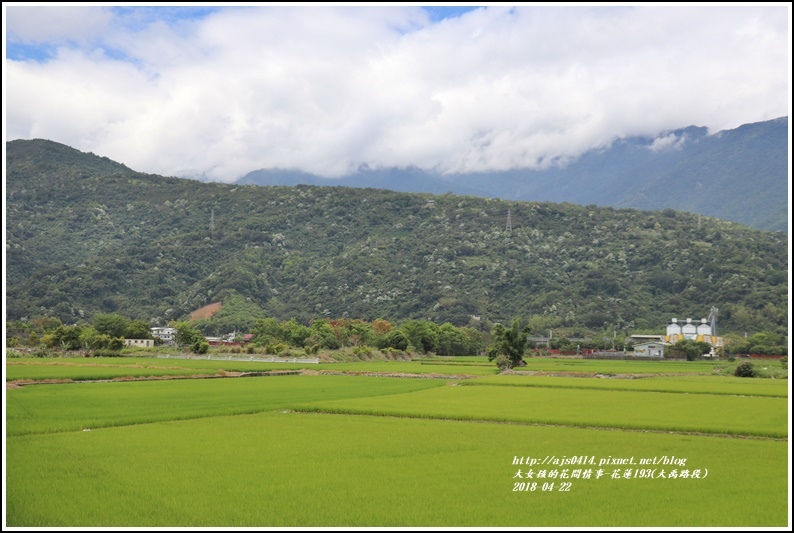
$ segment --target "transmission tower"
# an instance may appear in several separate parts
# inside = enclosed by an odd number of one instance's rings
[[[506,226],[505,230],[508,232],[512,232],[512,231],[511,211],[509,207],[508,210]]]
[[[210,227],[210,231],[214,231],[215,229],[214,210],[213,208],[211,211]]]

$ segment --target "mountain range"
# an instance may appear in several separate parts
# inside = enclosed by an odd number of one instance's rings
[[[709,135],[707,128],[694,126],[661,133],[654,137],[629,137],[616,140],[607,147],[591,150],[572,161],[546,168],[444,175],[411,168],[362,169],[349,175],[332,179],[292,170],[264,169],[250,172],[238,180],[238,184],[279,185],[331,185],[380,188],[404,192],[452,193],[456,194],[526,201],[545,201],[654,210],[668,208],[711,216],[771,231],[787,231],[789,187],[788,168],[788,117],[750,124]]]
[[[50,140],[14,140],[6,144],[6,320],[48,315],[70,324],[103,313],[116,313],[162,325],[213,302],[245,302],[247,317],[295,318],[306,323],[317,317],[401,320],[416,318],[462,325],[480,325],[532,316],[536,327],[594,331],[661,332],[671,317],[704,318],[712,306],[720,308],[720,331],[751,332],[770,330],[788,335],[788,235],[668,208],[652,211],[562,203],[517,201],[452,194],[405,193],[381,189],[320,186],[264,186],[212,183],[136,172],[122,164]]]

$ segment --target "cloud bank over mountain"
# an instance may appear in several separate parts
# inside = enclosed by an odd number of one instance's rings
[[[231,182],[257,168],[286,168],[335,178],[360,168],[414,167],[441,173],[465,173],[543,167],[628,136],[656,134],[692,124],[718,131],[790,114],[790,6],[512,7],[493,6],[452,13],[445,18],[415,6],[342,7],[338,6],[204,7],[63,7],[4,5],[7,28],[7,59],[4,71],[7,139],[45,138],[106,156],[142,171]]]

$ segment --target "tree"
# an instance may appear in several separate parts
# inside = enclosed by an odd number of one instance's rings
[[[123,338],[125,336],[129,322],[127,318],[117,314],[97,314],[94,318],[92,322],[93,327],[100,333],[108,335],[112,337],[119,337]]]
[[[350,322],[346,329],[348,333],[347,338],[349,343],[356,346],[367,346],[373,344],[375,339],[375,334],[372,325],[364,321],[359,320],[355,320]]]
[[[80,341],[84,349],[89,350],[94,350],[106,348],[109,344],[112,338],[106,334],[100,333],[93,327],[84,327],[80,335]]]
[[[377,336],[388,334],[392,329],[391,325],[388,321],[379,318],[372,321],[372,329]]]
[[[256,345],[263,346],[274,343],[280,339],[280,328],[278,323],[275,318],[270,317],[268,318],[256,320],[255,324],[251,332],[253,336],[252,340]]]
[[[311,330],[307,327],[299,323],[293,318],[280,325],[280,337],[293,347],[303,347],[305,341],[311,334]]]
[[[405,351],[408,347],[409,342],[405,335],[399,330],[392,330],[386,337],[385,343],[387,348],[391,348],[402,351]]]
[[[711,346],[707,343],[690,339],[682,339],[666,350],[665,357],[675,358],[678,357],[684,357],[688,360],[692,361],[697,359],[703,355],[710,352]]]
[[[114,313],[109,315],[97,315],[94,317],[93,324],[95,330],[106,335],[110,335],[112,337],[123,337],[127,332],[127,327],[129,324],[129,320],[118,314]]]
[[[152,338],[149,326],[144,320],[133,320],[128,323],[124,337],[131,339],[148,339]]]
[[[122,338],[118,337],[113,337],[115,338],[111,338],[108,344],[108,349],[115,351],[120,351],[124,346],[124,341]]]
[[[342,344],[336,336],[333,329],[325,319],[313,321],[311,328],[310,327],[311,334],[303,341],[305,345],[310,347],[315,345],[332,350],[341,348]]]
[[[76,325],[71,326],[60,326],[53,332],[52,343],[53,347],[59,347],[65,350],[78,350],[82,348],[82,343],[80,338],[83,328],[82,326]]]
[[[409,343],[417,349],[425,353],[431,352],[436,350],[438,343],[438,326],[431,322],[424,320],[418,320],[412,319],[404,323],[401,328]]]
[[[525,366],[526,362],[523,359],[527,343],[528,337],[531,331],[529,326],[521,327],[521,318],[515,318],[510,329],[505,328],[502,324],[496,324],[491,331],[494,340],[487,350],[489,360],[492,361],[502,354],[509,360],[508,368],[514,368],[518,366]]]
[[[471,355],[469,344],[469,340],[464,331],[447,322],[438,327],[438,346],[436,351],[438,355],[456,356]]]
[[[206,337],[197,330],[193,324],[187,321],[178,321],[173,326],[176,330],[176,336],[175,340],[178,346],[192,346],[199,341],[206,341]]]

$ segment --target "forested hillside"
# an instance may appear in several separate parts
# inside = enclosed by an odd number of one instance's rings
[[[274,187],[227,185],[137,173],[111,161],[45,140],[7,142],[6,214],[7,230],[7,320],[50,314],[68,323],[100,313],[115,313],[160,324],[181,317],[202,306],[235,295],[243,296],[253,309],[278,319],[329,317],[400,320],[414,317],[466,326],[473,320],[506,321],[515,316],[544,316],[547,326],[612,331],[662,330],[671,317],[706,317],[711,306],[719,307],[721,332],[788,331],[787,234],[757,230],[730,222],[669,210],[651,212],[566,204],[517,202],[462,196],[320,186]]]
[[[635,208],[644,210],[669,208],[716,217],[771,231],[788,231],[788,117],[781,118],[742,126],[708,135],[707,128],[693,126],[663,133],[656,137],[629,137],[616,140],[608,146],[591,150],[564,164],[535,169],[519,169],[496,172],[440,175],[414,168],[365,169],[338,179],[329,179],[295,171],[263,170],[250,172],[237,183],[266,185],[327,184],[361,187],[375,187],[406,192],[454,193],[512,200],[566,202],[577,204]]]

